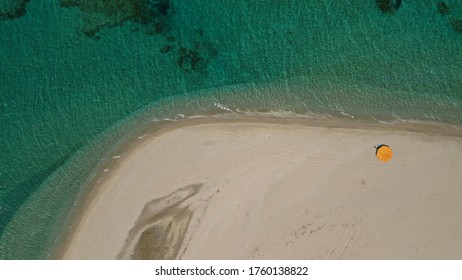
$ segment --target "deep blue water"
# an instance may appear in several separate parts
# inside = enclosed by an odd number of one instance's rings
[[[140,0],[122,1],[82,0],[78,6],[72,0],[32,0],[22,5],[20,0],[0,0],[0,258],[47,258],[64,232],[82,185],[100,159],[125,135],[136,130],[137,116],[145,121],[174,117],[180,114],[200,114],[224,106],[233,110],[277,110],[375,118],[383,120],[401,118],[462,124],[462,1],[446,1],[448,9],[438,9],[437,1],[403,0],[400,9],[383,13],[374,0],[328,1],[258,1]]]

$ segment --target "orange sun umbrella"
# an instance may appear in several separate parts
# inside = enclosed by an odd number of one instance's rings
[[[392,150],[389,146],[384,144],[381,144],[376,147],[376,155],[379,160],[383,162],[387,162],[391,160],[393,155],[393,151]]]

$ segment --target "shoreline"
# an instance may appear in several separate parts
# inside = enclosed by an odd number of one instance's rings
[[[177,120],[161,121],[138,131],[142,131],[142,134],[132,135],[123,141],[125,142],[108,153],[104,162],[100,162],[96,171],[92,174],[98,174],[90,179],[81,196],[78,202],[77,210],[72,215],[72,220],[70,230],[64,234],[64,239],[53,253],[52,258],[59,259],[63,257],[66,250],[77,233],[75,228],[84,219],[89,207],[103,190],[105,182],[111,178],[113,172],[116,172],[125,156],[130,154],[135,150],[141,147],[154,139],[179,129],[210,124],[238,124],[283,125],[297,125],[310,128],[324,128],[383,131],[414,133],[418,133],[429,136],[440,136],[453,138],[454,137],[458,139],[462,137],[462,129],[451,124],[446,124],[418,121],[418,123],[410,122],[398,122],[391,124],[385,124],[370,120],[362,120],[346,118],[326,117],[325,116],[317,117],[310,116],[307,118],[296,115],[291,115],[282,117],[276,116],[272,113],[267,114],[263,113],[257,113],[250,116],[245,114],[228,113],[224,114],[187,117]]]

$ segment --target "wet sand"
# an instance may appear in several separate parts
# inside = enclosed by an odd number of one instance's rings
[[[66,259],[363,259],[458,259],[462,258],[462,165],[462,138],[459,131],[452,132],[452,136],[440,135],[442,130],[419,134],[418,126],[398,127],[376,124],[370,125],[354,122],[310,122],[302,119],[284,120],[261,118],[231,118],[226,120],[179,121],[165,129],[140,136],[104,174],[103,179],[94,186],[58,257]],[[389,163],[380,163],[375,157],[373,146],[381,143],[389,144],[394,150],[394,158]]]

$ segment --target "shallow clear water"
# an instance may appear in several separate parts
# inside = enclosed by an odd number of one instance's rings
[[[457,33],[457,19],[462,19],[462,1],[447,1],[451,13],[445,16],[438,13],[436,1],[403,1],[402,6],[392,15],[381,13],[374,1],[249,1],[184,1],[170,0],[167,9],[156,5],[154,19],[142,17],[132,20],[112,6],[110,16],[90,5],[62,7],[59,0],[30,0],[22,17],[0,20],[0,151],[0,258],[46,258],[67,226],[66,222],[74,206],[83,182],[108,149],[135,128],[139,114],[145,121],[174,117],[178,114],[199,114],[212,109],[229,108],[233,110],[277,110],[389,119],[399,118],[437,121],[462,124],[462,34]],[[0,12],[8,8],[14,0],[0,4]],[[151,0],[153,6],[159,1]]]

